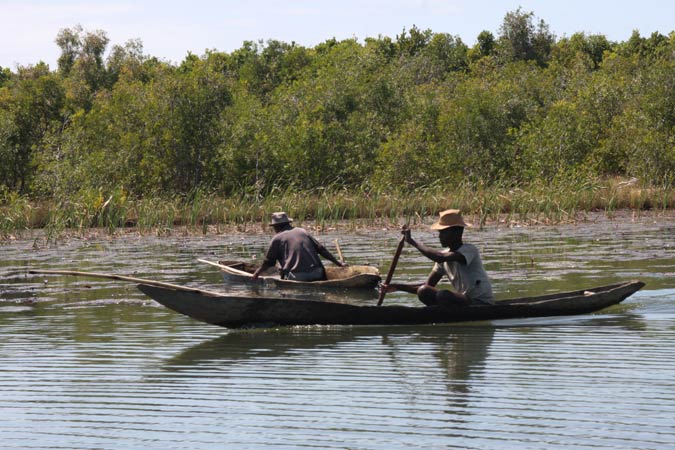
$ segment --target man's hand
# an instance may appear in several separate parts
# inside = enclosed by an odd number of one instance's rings
[[[394,292],[398,289],[396,287],[390,284],[380,283],[379,287],[382,292],[389,293]]]
[[[409,293],[416,294],[419,287],[423,285],[423,283],[408,284],[406,283],[391,283],[387,284],[382,282],[379,284],[379,288],[382,292],[389,293],[397,291],[401,291]]]
[[[406,242],[411,245],[416,247],[416,241],[412,238],[411,234],[411,230],[408,228],[404,229],[401,232],[404,237]]]

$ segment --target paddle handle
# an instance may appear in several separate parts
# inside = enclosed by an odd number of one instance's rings
[[[405,243],[405,236],[402,236],[399,242],[397,247],[390,267],[386,276],[384,284],[389,284],[392,278],[397,264],[401,253]],[[382,287],[380,287],[378,301],[377,306],[381,306],[383,302],[386,293]]]
[[[344,264],[344,259],[339,243],[338,239],[335,239],[334,242],[339,258],[340,263]]]

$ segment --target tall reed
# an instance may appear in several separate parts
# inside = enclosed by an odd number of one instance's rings
[[[633,209],[637,214],[645,210],[665,211],[675,208],[675,191],[671,182],[659,186],[641,186],[637,180],[577,178],[553,180],[549,183],[537,182],[527,186],[512,186],[506,183],[445,185],[441,182],[435,185],[406,192],[389,191],[364,187],[349,190],[338,186],[301,191],[290,186],[274,189],[264,197],[254,193],[245,193],[230,197],[222,197],[206,191],[196,191],[184,196],[131,198],[120,188],[111,193],[85,192],[76,197],[58,201],[32,202],[24,197],[6,194],[0,198],[0,237],[5,238],[25,230],[43,228],[49,241],[68,230],[84,233],[93,228],[99,228],[113,234],[122,227],[130,227],[141,233],[171,234],[177,227],[203,233],[229,226],[244,232],[264,231],[270,212],[284,210],[300,224],[311,221],[314,226],[323,229],[340,226],[349,228],[395,226],[407,223],[414,225],[428,221],[444,208],[459,208],[480,226],[496,222],[507,225],[517,223],[561,223],[582,220],[587,211],[603,211],[609,216],[619,209]]]

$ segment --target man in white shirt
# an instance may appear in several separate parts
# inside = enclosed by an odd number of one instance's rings
[[[409,229],[403,231],[406,241],[435,263],[431,273],[425,283],[412,285],[406,284],[391,284],[382,286],[388,292],[399,290],[417,294],[420,301],[429,306],[454,306],[475,304],[479,305],[494,304],[494,298],[489,278],[483,267],[478,250],[474,245],[463,243],[462,239],[464,228],[470,226],[463,219],[459,210],[452,209],[440,212],[439,220],[431,226],[431,229],[439,231],[439,241],[444,248],[440,250],[433,249],[413,239]],[[439,289],[435,286],[445,275],[455,290],[447,290]]]

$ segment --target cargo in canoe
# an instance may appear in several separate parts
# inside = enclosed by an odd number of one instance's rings
[[[636,280],[622,283],[571,292],[532,297],[518,298],[498,301],[495,305],[474,305],[450,308],[421,306],[417,307],[403,306],[361,306],[350,304],[299,299],[255,298],[234,296],[185,288],[176,288],[146,284],[138,284],[139,289],[157,302],[175,311],[206,323],[231,328],[250,326],[305,325],[400,325],[449,323],[473,321],[554,316],[585,314],[594,312],[619,303],[643,287],[644,283]]]
[[[376,267],[364,265],[348,265],[343,267],[333,266],[325,266],[327,280],[308,282],[281,279],[275,266],[262,273],[258,280],[252,280],[252,274],[259,267],[252,263],[239,261],[222,261],[216,262],[200,259],[199,261],[219,268],[225,282],[258,283],[274,287],[307,288],[367,289],[372,289],[376,287],[381,279],[379,271]]]

